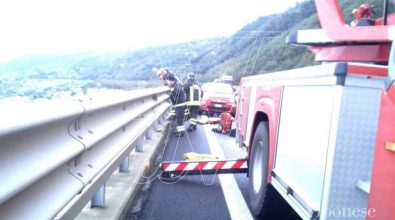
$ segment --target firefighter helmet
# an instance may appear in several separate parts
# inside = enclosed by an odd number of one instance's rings
[[[195,78],[195,74],[191,72],[189,73],[188,74],[188,79],[194,79]]]
[[[360,6],[352,11],[354,15],[355,19],[360,19],[365,18],[372,19],[374,13],[373,9],[370,5],[366,4],[361,4]]]
[[[161,78],[163,78],[168,72],[168,70],[164,68],[161,68],[156,70],[156,75]]]

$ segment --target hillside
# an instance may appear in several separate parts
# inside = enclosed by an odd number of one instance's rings
[[[55,92],[63,92],[74,93],[92,87],[120,88],[125,89],[152,86],[160,83],[152,72],[152,67],[167,67],[181,78],[185,79],[187,73],[193,71],[201,82],[210,81],[222,75],[233,75],[237,82],[243,76],[252,75],[306,66],[315,64],[313,54],[304,47],[285,44],[285,38],[291,32],[301,29],[320,28],[313,0],[307,0],[283,13],[260,17],[255,21],[243,27],[233,35],[227,38],[216,38],[177,44],[146,48],[133,51],[101,54],[87,53],[75,55],[40,56],[26,57],[0,65],[0,98],[12,96],[49,97]],[[340,0],[340,5],[346,16],[347,23],[351,21],[352,17],[351,10],[366,1],[359,0],[349,1]],[[375,5],[376,9],[381,9],[383,1],[375,0],[366,2]]]
[[[226,60],[218,64],[213,66],[207,71],[203,71],[204,75],[203,78],[207,80],[211,80],[221,74],[232,75],[237,80],[244,76],[253,75],[313,65],[318,63],[314,61],[314,54],[302,46],[288,45],[285,42],[286,36],[293,32],[298,30],[320,28],[315,6],[314,1],[310,0],[299,4],[295,7],[281,14],[272,15],[259,18],[254,22],[244,27],[229,39],[224,48],[236,48],[233,55]],[[383,1],[377,0],[363,1],[365,0],[357,0],[351,1],[339,0],[339,5],[342,10],[347,24],[353,20],[352,10],[362,4],[367,3],[373,5],[378,17],[381,12]],[[395,12],[394,3],[389,8],[390,12]]]

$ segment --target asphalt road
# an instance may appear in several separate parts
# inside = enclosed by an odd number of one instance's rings
[[[246,174],[233,174],[184,176],[173,181],[164,181],[158,178],[154,178],[158,173],[153,170],[155,174],[147,178],[147,180],[137,201],[128,212],[128,219],[158,219],[162,220],[171,219],[194,219],[198,220],[219,219],[223,220],[232,219],[255,219],[249,211],[246,202],[246,198],[248,187],[248,179]],[[236,145],[235,139],[227,135],[215,133],[211,131],[212,125],[199,125],[197,129],[192,132],[188,132],[186,136],[178,138],[169,134],[162,155],[156,160],[165,161],[177,161],[183,159],[183,154],[187,152],[192,152],[210,154],[213,150],[216,155],[221,154],[226,158],[244,158],[246,153]]]

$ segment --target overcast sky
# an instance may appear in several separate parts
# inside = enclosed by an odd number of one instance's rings
[[[162,44],[181,42],[218,36],[229,36],[245,25],[253,21],[259,16],[281,12],[303,0],[161,0],[35,0],[0,0],[0,63],[21,56],[36,54],[67,54],[90,51],[98,52],[124,50]]]

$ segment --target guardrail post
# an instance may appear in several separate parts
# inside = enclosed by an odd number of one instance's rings
[[[127,156],[120,165],[119,168],[119,172],[126,173],[130,172],[129,171],[129,156]]]
[[[173,107],[169,107],[162,116],[163,116],[164,120],[166,121],[170,118],[172,118],[171,115],[173,111]]]
[[[105,184],[103,184],[98,190],[92,198],[91,201],[91,208],[98,207],[104,208],[105,206]]]
[[[140,137],[137,144],[135,150],[136,148],[136,152],[143,152],[143,137],[144,136]]]
[[[166,120],[166,115],[167,111],[165,111],[158,119],[158,123],[160,124],[164,124]]]
[[[152,128],[148,128],[148,129],[146,133],[145,138],[148,140],[152,139],[153,133],[153,129]]]
[[[159,126],[159,120],[157,121],[155,121],[153,125],[153,131],[157,131],[156,132],[160,131]]]

